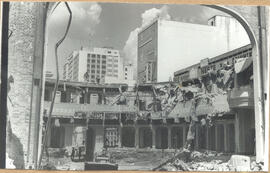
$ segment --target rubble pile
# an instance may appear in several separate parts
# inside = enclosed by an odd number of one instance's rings
[[[174,153],[175,152],[161,151],[157,151],[159,150],[154,151],[145,149],[144,150],[120,149],[122,150],[115,149],[111,149],[108,151],[110,154],[110,155],[114,161],[120,165],[141,166],[145,169],[146,167],[150,169],[151,171],[151,168],[155,167],[171,157],[173,157]]]
[[[172,160],[166,164],[159,168],[153,170],[164,171],[261,171],[263,167],[263,163],[256,163],[256,161],[254,161],[250,162],[251,158],[249,156],[233,155],[223,153],[219,153],[214,151],[194,151],[191,153],[191,157],[189,162],[185,162],[183,158],[179,157]],[[242,162],[245,157],[248,161],[245,163]]]
[[[263,163],[259,162],[261,163],[256,163],[256,161],[253,161],[251,164],[251,171],[262,171],[263,165]]]
[[[231,171],[229,163],[228,165],[229,158],[230,160],[230,155],[226,155],[226,154],[209,151],[201,152],[197,151],[193,151],[191,154],[191,161],[189,162],[185,162],[184,163],[183,158],[179,158],[179,157],[174,159],[170,162],[169,162],[157,170],[168,171]]]
[[[42,165],[43,169],[48,170],[84,170],[84,162],[73,162],[70,158],[70,157],[63,156],[61,157],[57,156],[53,155],[55,156],[50,156],[49,160],[44,161]]]

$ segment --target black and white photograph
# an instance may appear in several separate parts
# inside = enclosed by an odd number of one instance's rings
[[[15,1],[1,3],[2,12],[1,25],[2,34],[1,65],[1,130],[3,141],[0,146],[6,169],[67,170],[183,171],[268,171],[269,155],[269,60],[269,6],[247,5],[181,4],[156,2],[151,3],[133,2],[95,2],[91,1],[31,2]]]

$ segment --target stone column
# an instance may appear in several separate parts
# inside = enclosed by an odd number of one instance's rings
[[[228,152],[229,148],[228,150],[229,147],[228,146],[228,137],[227,130],[228,126],[225,122],[225,124],[223,124],[224,128],[224,151],[227,152]]]
[[[186,129],[186,125],[184,125],[182,126],[183,130],[183,146],[185,146],[187,134],[188,132]]]
[[[199,128],[196,124],[196,128],[195,126],[196,130],[196,131],[195,134],[196,132],[195,139],[195,149],[197,149],[198,151],[199,147]]]
[[[239,118],[237,114],[239,113],[236,112],[235,116],[235,120],[234,124],[235,128],[235,152],[238,153],[239,153],[240,149],[240,147],[239,140],[240,136],[239,129],[240,131],[239,122]]]
[[[135,126],[135,148],[139,148],[139,127],[137,126]]]
[[[209,128],[207,126],[206,131],[206,149],[209,150],[210,149],[209,142]]]
[[[171,131],[172,130],[171,126],[168,126],[168,149],[171,149],[172,148],[172,144]]]
[[[215,127],[215,148],[216,152],[218,148],[218,141],[219,143],[218,138],[218,123]]]
[[[152,134],[152,149],[155,149],[156,147],[156,131],[155,127],[151,126]]]
[[[119,133],[119,134],[118,147],[120,147],[121,149],[122,145],[122,125],[121,123],[119,129],[118,127]]]

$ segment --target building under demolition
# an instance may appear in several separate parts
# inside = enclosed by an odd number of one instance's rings
[[[196,133],[193,145],[194,149],[204,149],[230,153],[254,154],[255,146],[254,99],[253,94],[252,73],[251,46],[246,46],[207,60],[175,73],[175,82],[141,84],[129,90],[127,84],[95,84],[65,81],[60,81],[52,115],[52,125],[48,133],[49,139],[46,147],[53,148],[66,148],[83,145],[86,149],[85,156],[86,160],[93,160],[94,155],[104,149],[117,148],[139,148],[168,150],[182,148],[185,144],[191,120],[196,121]],[[45,89],[44,122],[46,122],[54,85],[54,80],[46,80]]]

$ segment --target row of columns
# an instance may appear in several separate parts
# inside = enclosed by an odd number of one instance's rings
[[[157,129],[160,128],[166,128],[167,130],[167,143],[168,149],[172,149],[173,148],[172,143],[172,129],[173,127],[177,127],[182,128],[182,140],[184,145],[186,138],[187,130],[186,132],[186,127],[188,126],[159,126],[155,127],[151,125],[150,126],[138,126],[134,125],[136,126],[129,126],[135,128],[135,140],[134,144],[135,148],[140,148],[140,129],[143,128],[149,128],[151,129],[152,137],[152,147],[154,150],[157,146],[156,142],[157,134]],[[123,129],[121,125],[118,130],[119,134],[118,146],[120,147],[124,146],[122,144],[122,137]],[[160,141],[164,140],[163,136],[162,135]]]
[[[211,149],[210,142],[212,140],[214,140],[214,145],[213,150],[217,150],[220,148],[225,152],[231,152],[233,147],[235,151],[235,146],[229,146],[237,141],[231,143],[230,138],[230,136],[229,131],[231,127],[229,125],[235,124],[230,122],[223,123],[219,123],[215,125],[213,130],[215,131],[215,136],[212,137],[210,134],[210,130],[208,127],[205,131],[205,136],[197,136],[195,139],[195,148],[197,149],[201,148],[199,138],[205,138],[206,136],[205,143],[205,149]],[[161,136],[160,142],[163,140],[167,140],[167,148],[170,149],[175,148],[172,143],[173,127],[175,127],[182,128],[181,133],[182,131],[182,146],[185,143],[188,130],[188,126],[184,125],[180,126],[157,126],[155,127],[151,125],[150,127],[148,126],[129,126],[135,128],[135,140],[134,144],[135,148],[140,148],[140,129],[143,128],[149,128],[151,129],[152,137],[152,147],[154,150],[157,146],[157,145],[156,141],[158,133],[157,135],[158,128],[166,128],[167,132],[167,136],[166,134],[167,139],[163,138],[165,135]],[[119,135],[118,146],[122,148],[122,136],[123,130],[121,125],[119,128]],[[196,128],[196,135],[199,135],[200,128]],[[221,141],[220,138],[220,133],[224,134],[222,135],[223,139]],[[220,126],[221,130],[218,130],[218,126]],[[220,147],[221,144],[225,147]],[[223,132],[219,131],[222,130]],[[235,131],[231,132],[234,133]],[[235,136],[234,139],[232,140],[235,140]],[[223,144],[220,143],[223,142]]]

